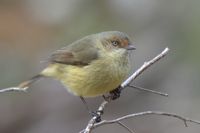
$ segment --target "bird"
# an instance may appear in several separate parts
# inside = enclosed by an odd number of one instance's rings
[[[129,55],[131,50],[135,50],[135,46],[130,38],[126,33],[118,31],[107,31],[89,35],[78,40],[52,53],[47,60],[48,64],[39,74],[23,82],[16,87],[21,90],[25,90],[29,88],[31,84],[40,79],[45,77],[49,77],[55,79],[59,81],[66,87],[68,91],[74,95],[82,98],[89,97],[94,97],[101,96],[112,91],[118,87],[127,77],[131,70],[130,63],[131,65]]]

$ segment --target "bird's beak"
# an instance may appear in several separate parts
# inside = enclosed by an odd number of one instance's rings
[[[135,50],[136,49],[135,45],[131,44],[130,44],[125,48],[128,50]]]

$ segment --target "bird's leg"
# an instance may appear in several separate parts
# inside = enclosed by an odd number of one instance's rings
[[[95,111],[91,111],[87,103],[83,97],[81,95],[80,97],[81,101],[82,101],[86,108],[90,115],[91,114],[93,118],[95,115],[96,119],[96,121],[95,119],[96,123],[97,123],[101,121],[101,114],[103,114],[103,112]]]
[[[121,93],[121,86],[118,86],[117,88],[111,91],[110,90],[110,94],[111,100],[115,100],[119,98]]]
[[[107,95],[102,95],[103,99],[108,102],[109,102],[113,99],[112,98],[111,94],[109,95],[105,96]]]
[[[102,95],[103,99],[106,101],[110,101],[109,97],[104,95]]]
[[[80,98],[81,100],[85,106],[87,111],[90,112],[91,112],[89,107],[87,103],[83,97],[81,95]]]

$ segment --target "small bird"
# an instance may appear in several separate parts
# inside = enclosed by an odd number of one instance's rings
[[[122,32],[116,31],[108,31],[95,34],[89,35],[81,39],[70,44],[63,48],[52,53],[50,57],[47,60],[49,64],[43,71],[37,75],[26,81],[21,83],[16,88],[23,90],[25,90],[30,87],[30,85],[39,79],[43,77],[50,77],[60,81],[67,89],[68,91],[77,96],[82,97],[94,97],[103,95],[112,91],[120,85],[125,79],[128,75],[130,71],[130,63],[128,54],[129,54],[128,50],[134,50],[135,48],[132,43],[128,35]]]

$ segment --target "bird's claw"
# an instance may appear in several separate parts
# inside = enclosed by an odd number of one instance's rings
[[[112,91],[110,93],[111,100],[115,100],[119,98],[121,93],[121,88],[120,90],[121,87],[120,86],[118,87]]]

